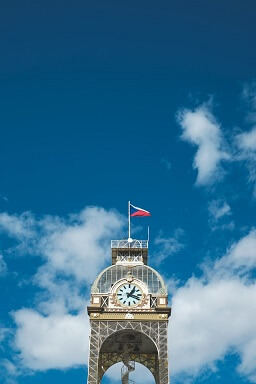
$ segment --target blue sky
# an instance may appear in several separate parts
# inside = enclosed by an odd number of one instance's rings
[[[101,269],[110,264],[110,239],[127,237],[127,200],[152,212],[151,219],[133,219],[133,237],[145,238],[149,223],[151,232],[149,263],[163,274],[168,284],[173,312],[170,322],[170,369],[172,383],[256,383],[256,292],[255,277],[256,255],[256,164],[255,1],[242,1],[138,1],[125,2],[111,1],[30,1],[20,2],[14,0],[1,6],[0,115],[1,150],[0,217],[0,286],[2,291],[0,306],[0,384],[85,383],[87,372],[88,322],[85,309],[89,298],[90,285]],[[113,382],[117,371],[113,370],[103,382]],[[138,369],[136,383],[143,383],[143,370]]]

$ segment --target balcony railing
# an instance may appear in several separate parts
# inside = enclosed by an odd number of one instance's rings
[[[148,240],[134,240],[130,241],[126,240],[112,240],[111,243],[111,248],[136,248],[141,249],[139,248],[146,249],[148,248]]]

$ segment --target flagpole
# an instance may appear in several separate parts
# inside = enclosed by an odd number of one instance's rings
[[[128,241],[130,240],[131,236],[130,221],[130,200],[128,203]]]

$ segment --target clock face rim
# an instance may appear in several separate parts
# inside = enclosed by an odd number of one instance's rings
[[[117,288],[116,293],[117,300],[120,305],[126,308],[132,308],[138,306],[140,304],[141,304],[143,297],[143,293],[142,288],[138,285],[132,282],[127,282],[122,284]],[[130,305],[122,303],[119,299],[118,294],[121,288],[125,286],[125,285],[129,285],[129,284],[138,288],[141,294],[141,296],[140,301],[139,301],[135,304]],[[131,288],[132,290],[132,287]]]

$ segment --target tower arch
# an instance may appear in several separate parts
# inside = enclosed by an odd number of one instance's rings
[[[99,379],[101,380],[105,372],[113,365],[119,362],[124,362],[122,372],[124,375],[127,371],[132,372],[134,367],[132,363],[139,363],[146,367],[152,374],[156,382],[158,381],[159,367],[158,351],[157,344],[144,332],[138,331],[131,327],[124,330],[111,333],[101,344],[99,352],[99,367],[100,375]]]

